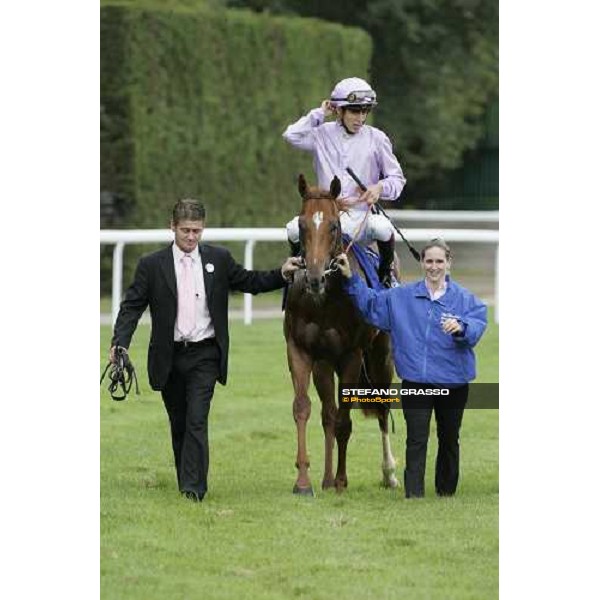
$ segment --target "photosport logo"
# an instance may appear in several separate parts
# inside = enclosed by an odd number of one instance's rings
[[[464,385],[440,384],[428,384],[418,387],[403,387],[400,383],[389,386],[378,386],[374,383],[371,388],[358,384],[338,384],[338,405],[341,409],[370,408],[384,405],[392,409],[431,406],[452,408],[499,409],[499,383],[469,383],[466,405],[465,402]]]

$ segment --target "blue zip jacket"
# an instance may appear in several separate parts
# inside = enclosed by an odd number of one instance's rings
[[[460,385],[473,380],[476,376],[474,347],[482,336],[487,325],[487,306],[473,294],[446,276],[447,289],[444,295],[437,300],[431,301],[424,280],[389,289],[377,291],[370,289],[358,275],[354,274],[345,283],[346,290],[365,319],[374,326],[390,333],[396,370],[400,378],[422,383],[449,384]],[[452,335],[444,333],[441,326],[441,320],[444,312],[455,318],[464,326],[461,335]]]

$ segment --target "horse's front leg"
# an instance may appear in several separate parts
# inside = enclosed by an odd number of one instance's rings
[[[324,361],[316,361],[313,367],[313,381],[317,391],[321,400],[321,418],[325,441],[324,473],[322,483],[322,489],[334,488],[335,483],[333,472],[333,452],[335,441],[335,426],[337,409],[335,399],[334,372],[332,366]]]
[[[382,439],[383,460],[382,464],[383,482],[383,486],[387,488],[398,488],[398,481],[396,477],[396,461],[392,453],[388,427],[388,422],[389,408],[385,407],[378,416],[378,421]]]
[[[337,411],[336,419],[335,434],[338,447],[338,462],[335,483],[336,490],[339,492],[346,488],[348,484],[346,465],[347,446],[352,430],[352,424],[349,408],[342,408]],[[360,370],[362,361],[362,351],[358,350],[348,356],[338,372],[341,384],[345,386],[350,383],[355,384],[359,381]]]
[[[310,356],[297,347],[291,338],[287,342],[287,352],[289,369],[291,374],[294,390],[293,414],[297,430],[297,449],[296,466],[298,473],[293,489],[294,494],[314,496],[314,494],[309,475],[310,462],[307,450],[306,435],[306,429],[311,411],[311,405],[308,393],[312,363]]]

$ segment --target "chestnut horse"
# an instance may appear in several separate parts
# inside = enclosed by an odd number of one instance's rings
[[[303,201],[299,220],[301,249],[306,269],[297,271],[287,297],[284,324],[288,361],[294,389],[293,414],[297,430],[297,477],[293,490],[295,494],[314,495],[309,475],[309,463],[305,430],[312,410],[308,390],[311,374],[321,402],[321,418],[325,439],[325,460],[322,489],[335,487],[339,491],[347,487],[346,460],[347,447],[352,428],[350,409],[337,409],[334,371],[342,384],[376,383],[378,387],[387,387],[394,375],[389,336],[366,323],[343,289],[342,277],[333,259],[343,250],[337,198],[341,189],[340,180],[335,176],[328,191],[308,186],[304,176],[299,175],[299,191]],[[398,483],[395,474],[396,463],[391,451],[388,429],[389,406],[379,404],[377,409],[369,408],[364,413],[377,416],[382,437],[383,455],[383,484],[387,487],[397,487]],[[337,473],[333,475],[333,442],[337,440],[338,454]],[[351,254],[349,258],[354,271],[359,270]]]

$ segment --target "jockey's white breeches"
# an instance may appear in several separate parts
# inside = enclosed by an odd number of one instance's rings
[[[366,244],[376,240],[383,241],[388,241],[394,237],[395,231],[391,222],[384,215],[368,213],[366,220],[364,211],[350,209],[348,212],[341,212],[340,219],[342,233],[348,234],[352,239],[356,236],[356,240],[361,243]],[[299,234],[298,215],[286,224],[288,239],[296,244],[299,240]]]

